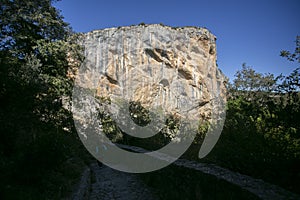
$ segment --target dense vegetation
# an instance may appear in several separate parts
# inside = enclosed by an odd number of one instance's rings
[[[78,34],[73,33],[60,14],[52,5],[55,0],[1,0],[0,11],[0,118],[1,125],[0,130],[1,137],[0,144],[0,199],[58,199],[67,194],[81,172],[84,160],[87,156],[86,152],[77,137],[70,111],[63,107],[63,100],[69,99],[72,91],[74,72],[82,60],[81,47],[77,44]],[[237,72],[235,80],[228,87],[228,95],[227,116],[223,132],[219,141],[214,149],[202,162],[212,162],[239,172],[263,179],[280,185],[296,192],[300,185],[300,107],[299,82],[300,68],[295,69],[290,75],[276,77],[271,74],[261,74],[244,65],[242,69]],[[98,113],[102,120],[104,131],[117,141],[131,144],[148,143],[128,136],[120,132],[115,123],[104,113]],[[157,148],[170,141],[167,133],[177,130],[177,120],[170,115],[167,121],[168,128],[151,140],[152,148]],[[149,121],[149,113],[137,102],[129,102],[129,107],[135,123],[142,125]],[[193,145],[185,155],[192,159],[197,159],[199,144],[208,125],[206,124],[199,128],[199,136]],[[296,37],[296,52],[282,51],[281,56],[285,57],[292,62],[300,63],[300,37]]]
[[[202,162],[214,163],[220,166],[252,176],[280,186],[299,194],[300,180],[300,117],[300,67],[295,68],[288,76],[280,75],[276,77],[272,74],[262,74],[243,64],[242,69],[236,72],[235,79],[228,84],[227,105],[226,118],[223,130],[220,139],[210,154],[206,157],[200,160],[197,158],[199,149],[209,125],[203,123],[199,128],[199,133],[193,144],[185,154],[185,158],[198,160]],[[300,36],[296,37],[296,47],[294,52],[282,51],[281,55],[290,61],[300,63]]]
[[[74,153],[79,153],[80,143],[77,142],[70,113],[62,107],[62,98],[70,95],[72,89],[73,79],[67,75],[73,72],[69,65],[68,56],[72,55],[80,61],[80,49],[76,43],[76,38],[57,10],[51,4],[53,0],[1,0],[0,7],[0,98],[1,105],[0,110],[0,119],[1,123],[0,130],[1,135],[0,146],[0,199],[32,199],[59,198],[64,195],[81,172],[80,161],[74,161]]]
[[[224,128],[221,137],[216,146],[208,156],[201,161],[212,162],[241,173],[250,175],[279,185],[295,192],[299,192],[300,182],[299,180],[300,174],[300,84],[299,80],[300,74],[300,67],[293,70],[289,75],[285,76],[281,75],[276,77],[272,74],[263,74],[256,72],[250,67],[248,67],[244,64],[241,70],[236,73],[235,78],[232,83],[228,85],[227,113]],[[298,36],[296,40],[296,47],[295,52],[282,51],[281,55],[291,61],[300,63],[300,37]],[[196,154],[196,149],[190,148],[190,155]]]

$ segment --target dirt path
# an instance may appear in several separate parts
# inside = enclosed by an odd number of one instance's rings
[[[91,184],[90,193],[88,199],[93,200],[141,200],[152,200],[157,199],[153,191],[149,188],[139,179],[138,175],[117,171],[105,166],[104,165],[100,167],[95,163],[90,166],[91,172]]]
[[[137,200],[141,199],[146,200],[158,199],[153,190],[147,186],[144,182],[140,180],[139,176],[136,174],[127,173],[114,170],[104,165],[99,167],[96,162],[88,167],[83,174],[79,189],[71,199],[78,200],[84,199],[119,200]],[[202,163],[183,159],[179,159],[172,164],[179,166],[202,172],[202,173],[211,175],[219,179],[225,180],[227,182],[238,186],[242,189],[246,190],[254,194],[258,197],[264,200],[283,199],[288,199],[293,200],[300,199],[299,195],[290,192],[282,188],[263,181],[263,180],[253,178],[212,164]],[[144,152],[145,150],[141,148],[123,145],[119,145],[123,148],[137,152]],[[167,159],[166,155],[156,155],[161,159]]]

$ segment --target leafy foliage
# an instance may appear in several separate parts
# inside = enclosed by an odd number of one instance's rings
[[[295,44],[296,42],[296,46],[294,52],[295,53],[291,53],[291,52],[286,50],[282,50],[280,53],[280,56],[287,58],[290,61],[294,61],[300,63],[300,36],[297,36],[296,39]]]
[[[255,72],[252,68],[248,66],[244,63],[242,67],[242,70],[237,71],[235,75],[234,84],[234,89],[237,90],[247,92],[272,91],[274,90],[274,88],[276,80],[274,79],[274,75],[269,73],[264,75],[260,73]]]
[[[300,165],[300,123],[299,125],[300,114],[299,68],[296,68],[293,72],[286,76],[281,75],[277,77],[271,74],[262,74],[257,72],[244,64],[241,69],[236,73],[235,78],[232,84],[228,86],[227,111],[225,125],[220,140],[210,155],[203,160],[210,162],[214,162],[237,171],[256,177],[262,178],[270,182],[278,184],[296,192],[300,184],[299,179],[300,173],[299,169]],[[295,53],[286,53],[281,55],[291,61],[298,62],[299,52],[299,37],[297,37],[297,47]]]
[[[52,6],[53,0],[1,0],[0,9],[0,100],[3,104],[0,109],[1,132],[0,151],[0,170],[6,172],[0,175],[1,181],[0,188],[4,189],[3,198],[18,198],[19,193],[11,197],[18,186],[36,186],[42,183],[48,184],[43,175],[47,174],[60,167],[71,154],[71,148],[65,144],[70,142],[62,128],[71,131],[73,126],[69,111],[62,107],[62,98],[70,95],[73,82],[72,74],[76,68],[78,63],[72,63],[74,68],[70,68],[70,57],[77,59],[82,59],[81,52],[76,40],[80,36],[72,33],[67,23],[63,19],[58,10]],[[73,142],[77,140],[73,137]],[[35,198],[28,196],[29,199]]]

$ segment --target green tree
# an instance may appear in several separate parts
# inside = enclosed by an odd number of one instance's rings
[[[68,155],[68,145],[63,144],[62,127],[72,128],[72,121],[69,111],[62,107],[62,97],[70,96],[73,82],[72,70],[76,70],[82,59],[81,50],[77,42],[79,35],[73,33],[57,9],[52,6],[55,0],[1,0],[0,7],[0,99],[1,103],[0,114],[1,125],[0,130],[1,135],[0,148],[0,169],[5,172],[0,175],[1,180],[0,187],[9,187],[6,185],[23,184],[34,184],[42,179],[45,170],[50,170],[59,165]],[[71,58],[79,62],[71,62]]]
[[[281,99],[282,112],[279,118],[282,122],[286,122],[286,126],[290,126],[296,130],[294,136],[300,139],[300,126],[299,122],[300,114],[300,66],[297,66],[289,75],[285,76],[281,74],[278,78],[279,81],[278,86],[278,91],[285,95]],[[280,52],[280,56],[281,56],[292,62],[296,62],[299,65],[300,63],[300,36],[297,36],[295,42],[296,46],[294,51],[292,54],[290,51],[284,50]]]
[[[280,84],[280,90],[284,90],[283,91],[288,93],[299,92],[300,90],[300,66],[295,69],[287,76],[280,75],[279,78],[282,82],[282,84]],[[296,63],[300,64],[300,36],[297,36],[295,41],[296,45],[294,52],[292,54],[291,52],[286,50],[282,50],[280,53],[280,57],[281,56],[292,62],[296,62]]]
[[[255,92],[255,93],[260,92],[269,92],[274,91],[275,87],[276,80],[273,74],[268,73],[266,74],[259,73],[257,72],[252,68],[243,63],[242,68],[242,69],[237,71],[235,75],[235,79],[233,81],[233,89],[236,90],[246,93],[250,93]]]
[[[291,52],[287,50],[283,50],[280,52],[280,56],[287,58],[288,60],[293,62],[295,61],[299,63],[300,63],[300,36],[296,36],[296,42],[295,40],[296,46],[294,51],[292,54]]]
[[[271,74],[262,74],[249,67],[244,64],[241,70],[237,71],[235,78],[229,88],[229,93],[227,101],[227,110],[226,119],[222,135],[223,139],[222,142],[224,146],[232,146],[232,149],[224,147],[216,151],[220,154],[218,158],[221,160],[226,157],[221,163],[247,174],[258,177],[261,177],[267,180],[281,185],[295,191],[299,188],[299,174],[300,158],[300,126],[299,122],[300,116],[300,108],[299,67],[286,76],[282,75],[276,77]],[[282,51],[280,55],[292,62],[299,62],[299,35],[296,41],[296,48],[294,54],[287,51]],[[231,156],[230,152],[232,150],[240,155]]]
[[[38,114],[45,120],[51,120],[46,118],[56,115],[51,111],[60,109],[61,99],[62,95],[69,95],[72,87],[72,79],[66,75],[70,69],[67,54],[71,54],[74,59],[80,60],[76,39],[69,27],[64,21],[58,10],[51,5],[55,1],[49,0],[27,0],[23,1],[19,0],[5,0],[1,3],[0,14],[1,18],[0,51],[1,58],[0,62],[1,68],[1,84],[0,99],[5,101],[10,100],[6,103],[15,107],[22,102],[22,108],[26,104],[31,107],[31,110]],[[56,117],[57,119],[55,123],[59,123],[60,119]],[[7,97],[12,95],[12,100]],[[51,112],[46,114],[43,112]]]

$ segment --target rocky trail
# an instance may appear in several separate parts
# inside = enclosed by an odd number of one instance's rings
[[[119,200],[137,200],[141,199],[146,200],[152,200],[157,199],[153,193],[150,188],[149,188],[139,179],[138,175],[117,171],[108,167],[104,165],[100,167],[96,164],[91,165],[92,176],[95,182],[91,184],[91,192],[88,199],[95,200],[114,200],[112,199]]]
[[[141,199],[146,200],[159,199],[155,194],[154,189],[148,187],[140,178],[138,174],[134,174],[122,172],[112,169],[104,165],[100,166],[99,167],[96,162],[87,167],[82,176],[78,189],[73,195],[71,199],[77,200],[86,199],[117,200],[137,200]],[[300,199],[299,195],[288,191],[278,186],[265,182],[260,179],[256,179],[212,164],[202,163],[183,159],[179,159],[172,164],[174,165],[201,172],[215,177],[219,180],[224,180],[230,184],[234,184],[241,188],[250,192],[261,199],[268,200],[280,199],[285,200],[293,200]],[[145,150],[141,148],[124,145],[120,145],[122,148],[137,152],[144,152]],[[164,159],[162,154],[159,159]]]
[[[142,182],[137,174],[126,173],[118,171],[104,165],[100,166],[95,162],[88,167],[85,171],[82,176],[78,191],[75,193],[71,199],[78,200],[84,199],[91,200],[153,200],[158,199],[154,193],[153,189],[149,188]]]

